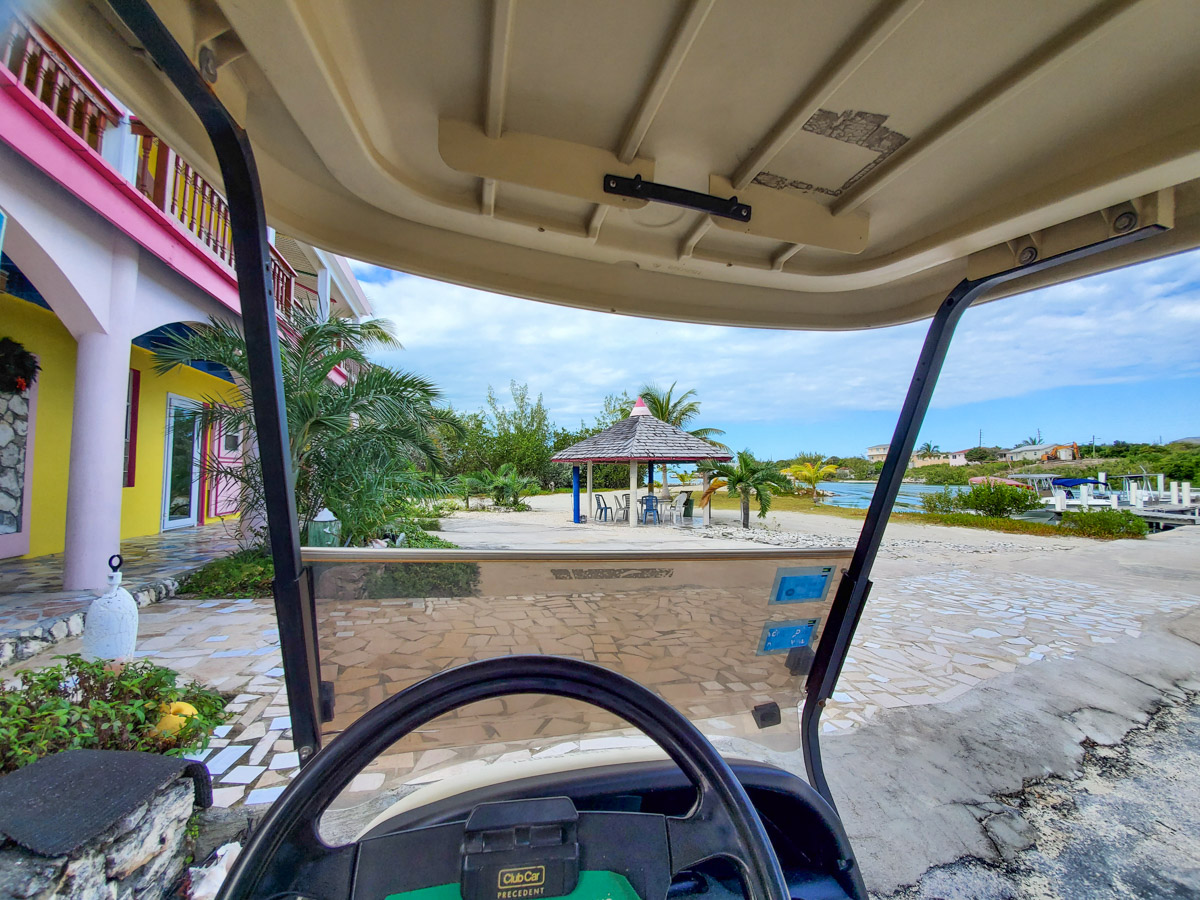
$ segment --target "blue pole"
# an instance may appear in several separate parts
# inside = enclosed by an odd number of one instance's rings
[[[581,522],[580,515],[580,466],[572,466],[572,473],[573,503],[573,522],[577,524]]]

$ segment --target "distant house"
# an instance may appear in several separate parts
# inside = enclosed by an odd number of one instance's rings
[[[878,462],[883,462],[886,458],[890,444],[883,444],[869,447],[866,454],[869,461],[873,463]]]
[[[919,468],[934,465],[942,465],[951,464],[949,455],[939,453],[928,457],[922,457],[918,455],[914,455],[910,461],[911,468]]]
[[[949,464],[953,466],[963,466],[969,464],[966,455],[969,450],[975,448],[968,448],[963,450],[947,453]]]
[[[1028,444],[1019,446],[1004,452],[1004,458],[1009,461],[1041,461],[1056,460],[1071,461],[1079,458],[1078,446],[1074,444],[1054,444]]]

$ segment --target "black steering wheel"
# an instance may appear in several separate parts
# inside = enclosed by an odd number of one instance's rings
[[[618,715],[650,737],[674,760],[697,790],[697,799],[687,816],[671,817],[644,813],[578,812],[578,849],[580,870],[605,870],[625,876],[643,900],[663,900],[673,876],[713,857],[725,857],[737,866],[753,900],[790,900],[782,869],[755,808],[729,766],[695,726],[663,699],[634,681],[596,665],[568,658],[531,655],[488,659],[448,670],[408,687],[367,712],[312,759],[270,809],[235,864],[222,889],[221,898],[373,898],[459,880],[466,822],[429,826],[332,848],[318,834],[318,817],[356,774],[396,741],[435,718],[471,703],[516,694],[544,694],[584,701]]]

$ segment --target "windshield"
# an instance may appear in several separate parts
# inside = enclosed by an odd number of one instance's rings
[[[305,561],[313,566],[323,679],[334,682],[336,715],[325,727],[326,741],[386,698],[436,672],[475,660],[511,654],[554,654],[592,661],[652,688],[686,715],[725,752],[760,760],[799,749],[798,714],[805,678],[850,551],[593,552],[576,554],[511,552],[306,550]],[[444,778],[492,763],[643,746],[648,741],[607,712],[559,698],[527,695],[483,702],[432,722],[390,749],[373,767],[372,787],[383,791]]]

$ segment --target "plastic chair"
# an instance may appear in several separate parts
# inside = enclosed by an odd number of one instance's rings
[[[595,501],[596,506],[595,515],[595,521],[613,521],[611,517],[611,507],[609,507],[602,494],[595,494]]]
[[[614,517],[614,521],[629,521],[629,511],[628,504],[622,500],[622,494],[615,494],[614,497],[616,505],[616,511]]]
[[[688,498],[686,493],[681,492],[677,494],[673,501],[664,511],[670,516],[670,520],[677,524],[683,521],[683,508]]]
[[[647,519],[652,515],[656,524],[661,524],[658,506],[658,498],[651,494],[642,499],[643,507],[641,520],[643,524],[647,524]]]

